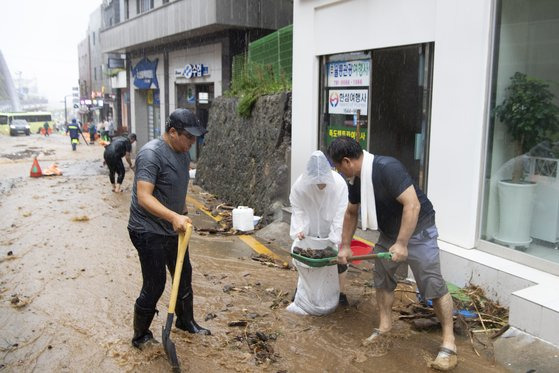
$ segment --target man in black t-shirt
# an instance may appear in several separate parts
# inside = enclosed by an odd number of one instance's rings
[[[121,158],[124,157],[132,170],[133,168],[130,156],[132,145],[136,140],[136,135],[133,133],[126,137],[120,137],[116,138],[105,148],[104,155],[105,162],[109,169],[109,178],[112,185],[112,192],[120,192],[122,183],[125,175],[125,169]],[[115,184],[115,172],[118,176]]]
[[[400,262],[406,262],[411,268],[420,293],[425,300],[432,300],[436,314],[441,322],[443,340],[436,359],[430,366],[440,370],[449,370],[457,365],[456,345],[453,330],[453,302],[441,273],[437,240],[438,234],[435,224],[435,212],[430,201],[413,181],[402,163],[391,157],[372,155],[362,149],[356,141],[348,137],[341,137],[334,140],[327,150],[337,170],[349,179],[349,201],[344,218],[341,247],[338,256],[338,262],[343,265],[351,255],[350,243],[357,226],[360,204],[365,203],[365,208],[360,211],[365,229],[377,226],[369,224],[368,220],[376,220],[380,235],[375,251],[389,251],[392,255],[392,261],[375,260],[374,284],[380,317],[379,327],[373,330],[372,335],[363,341],[366,346],[382,335],[389,332],[392,327],[391,311],[397,282],[394,276]],[[366,179],[362,180],[363,175],[370,175]]]
[[[130,216],[128,224],[129,236],[138,253],[142,271],[142,288],[134,306],[134,333],[132,341],[133,346],[141,349],[155,342],[153,335],[149,328],[156,312],[156,306],[165,288],[166,276],[166,267],[173,278],[177,257],[178,232],[185,232],[187,223],[192,223],[191,219],[183,214],[189,181],[190,150],[197,137],[206,133],[195,114],[187,109],[178,108],[170,115],[165,126],[165,131],[161,138],[153,139],[141,148],[136,158],[134,183],[131,196]],[[175,326],[179,329],[192,333],[211,336],[210,330],[202,327],[194,320],[194,299],[192,284],[192,268],[187,247],[182,268],[175,311],[177,318]]]

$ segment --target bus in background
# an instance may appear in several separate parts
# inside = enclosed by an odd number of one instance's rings
[[[47,112],[0,112],[0,134],[6,135],[11,134],[10,129],[10,124],[12,120],[17,119],[23,119],[27,121],[30,127],[30,133],[37,133],[43,126],[45,122],[48,122],[51,129],[55,127],[53,127],[54,122],[53,122],[51,113]]]

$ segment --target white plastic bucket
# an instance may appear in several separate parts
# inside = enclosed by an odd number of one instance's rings
[[[254,230],[254,213],[253,209],[245,206],[240,206],[233,210],[233,229],[243,231],[250,231]]]

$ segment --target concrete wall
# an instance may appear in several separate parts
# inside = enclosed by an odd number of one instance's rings
[[[217,195],[221,199],[234,206],[244,205],[253,208],[256,215],[262,215],[265,222],[270,222],[281,207],[288,204],[289,188],[289,160],[291,141],[291,101],[290,94],[278,94],[260,98],[254,108],[250,119],[240,118],[236,113],[237,99],[221,97],[214,100],[210,110],[208,132],[197,166],[196,183],[210,193]]]

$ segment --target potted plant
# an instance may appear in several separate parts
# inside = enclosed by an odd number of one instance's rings
[[[494,114],[506,127],[514,142],[515,150],[515,157],[513,163],[512,179],[499,181],[498,188],[500,217],[499,224],[499,232],[495,238],[499,241],[512,246],[527,246],[531,243],[530,232],[535,184],[534,182],[525,180],[525,162],[527,158],[526,153],[532,148],[549,137],[559,126],[558,116],[559,108],[553,103],[554,95],[550,92],[548,84],[540,80],[528,77],[525,73],[516,72],[511,78],[511,84],[505,89],[506,95],[502,103],[495,107]]]

